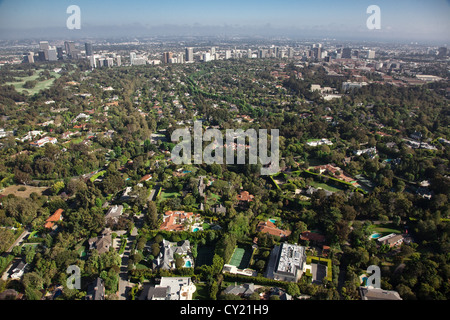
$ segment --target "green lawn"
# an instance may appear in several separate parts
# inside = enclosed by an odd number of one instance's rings
[[[165,191],[161,192],[161,199],[164,200],[172,198],[176,198],[181,196],[182,195],[178,192],[168,191]]]
[[[309,184],[315,188],[323,188],[321,189],[327,190],[333,192],[337,192],[342,191],[342,190],[324,183],[322,183],[315,181],[313,181]]]
[[[24,82],[35,80],[39,77],[39,73],[45,69],[39,69],[31,76],[15,79],[19,81],[5,83],[5,85],[13,85],[16,91],[20,93],[27,91],[29,95],[33,95],[44,89],[50,88],[54,81],[60,77],[60,74],[52,71],[49,74],[55,77],[50,79],[38,82],[34,88],[30,89],[25,88],[22,86],[26,83]]]
[[[368,228],[373,232],[375,232],[383,235],[393,233],[398,234],[403,233],[399,230],[397,229],[393,229],[396,227],[390,224],[386,224],[384,225],[372,225]]]
[[[196,290],[193,294],[192,299],[195,300],[209,300],[210,296],[207,284],[199,282],[195,284],[196,288]]]

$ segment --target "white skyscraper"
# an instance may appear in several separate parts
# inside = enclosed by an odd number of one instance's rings
[[[367,53],[367,58],[370,59],[375,59],[375,51],[371,50],[368,50]]]
[[[231,50],[226,50],[225,55],[225,59],[230,59],[231,57]]]
[[[130,61],[131,65],[134,65],[134,61],[136,58],[136,54],[135,52],[131,52],[130,55]]]

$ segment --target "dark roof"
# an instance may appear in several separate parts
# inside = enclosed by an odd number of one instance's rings
[[[395,291],[384,290],[382,289],[363,287],[359,287],[362,300],[402,300],[402,299],[399,294]]]
[[[168,294],[169,288],[170,287],[150,287],[148,291],[147,298],[147,300],[154,300],[155,298],[160,299],[166,299]]]
[[[103,280],[99,277],[91,283],[89,285],[87,291],[86,299],[89,300],[104,300],[104,287]]]

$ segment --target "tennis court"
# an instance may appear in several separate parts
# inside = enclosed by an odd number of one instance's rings
[[[234,252],[230,260],[229,264],[235,266],[240,269],[244,269],[248,267],[252,254],[252,249],[250,248],[246,248],[236,247]]]

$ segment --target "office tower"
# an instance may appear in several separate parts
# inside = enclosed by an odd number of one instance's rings
[[[62,47],[58,47],[56,48],[57,52],[57,58],[60,60],[64,59],[63,58],[63,49]]]
[[[26,56],[26,61],[29,63],[34,63],[34,54],[33,52],[29,52]]]
[[[204,62],[208,62],[211,61],[211,54],[208,52],[207,52],[203,54],[203,60]]]
[[[183,63],[185,62],[184,55],[181,53],[180,52],[177,56],[178,63]]]
[[[194,57],[193,48],[186,48],[186,62],[192,62],[194,61]]]
[[[253,56],[252,50],[250,48],[249,50],[248,48],[247,53],[248,58],[252,58]]]
[[[438,50],[438,57],[440,58],[442,58],[446,57],[447,53],[447,48],[445,47],[440,47]]]
[[[75,47],[75,45],[73,41],[65,41],[65,49],[67,56],[71,58],[75,58],[77,53]]]
[[[85,43],[85,46],[86,56],[92,56],[93,54],[93,48],[91,43]]]
[[[313,48],[312,51],[313,58],[318,60],[322,58],[322,55],[321,48],[317,46]]]
[[[51,47],[51,48],[47,50],[48,60],[51,61],[57,61],[58,59],[57,55],[57,51],[55,47]]]
[[[288,58],[293,58],[294,56],[294,49],[290,47],[288,49]]]
[[[351,59],[351,55],[352,51],[351,48],[343,48],[342,53],[342,59]]]
[[[211,56],[215,55],[216,51],[216,49],[217,48],[213,47],[211,49]]]
[[[47,61],[48,59],[48,51],[39,51],[38,53],[38,57],[37,61]]]
[[[371,50],[368,50],[367,53],[367,58],[370,59],[375,59],[375,51]]]
[[[226,50],[225,53],[225,59],[230,59],[231,57],[231,50]]]
[[[117,66],[121,66],[121,57],[122,56],[118,55],[116,57],[116,64]]]
[[[258,54],[258,58],[266,58],[267,54],[267,50],[265,49],[259,49]]]
[[[131,52],[130,55],[130,64],[133,65],[134,65],[134,61],[136,58],[136,54],[135,52]]]
[[[49,45],[48,41],[40,41],[39,43],[39,47],[40,51],[44,51],[49,49]]]
[[[173,57],[173,53],[171,52],[166,52],[164,53],[163,54],[163,63],[168,64]]]
[[[90,56],[86,57],[89,59],[91,69],[92,68],[96,68],[97,66],[95,56],[91,55],[93,56]]]
[[[113,65],[113,58],[109,57],[105,59],[105,63],[104,61],[106,67],[112,67]]]

